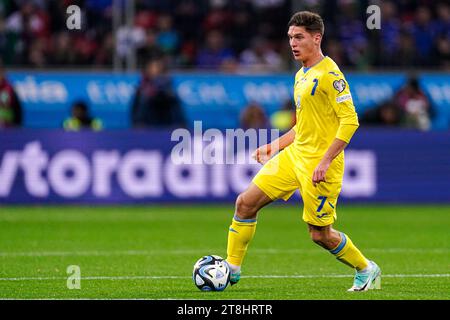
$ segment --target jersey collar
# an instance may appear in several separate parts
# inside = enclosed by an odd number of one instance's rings
[[[328,56],[324,56],[324,57],[313,65],[309,67],[302,67],[303,73],[304,74],[305,74],[312,68],[316,66],[326,59],[327,57],[328,59]]]

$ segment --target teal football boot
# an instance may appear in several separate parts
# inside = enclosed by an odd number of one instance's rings
[[[348,291],[354,292],[359,291],[366,291],[370,289],[381,289],[381,270],[377,264],[373,261],[369,261],[369,265],[367,270],[361,271],[356,272],[353,285]]]
[[[238,273],[231,273],[230,276],[230,285],[232,285],[232,286],[236,284],[237,284],[237,283],[240,279],[240,272],[236,272]]]

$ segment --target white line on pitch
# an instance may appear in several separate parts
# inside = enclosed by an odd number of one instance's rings
[[[189,279],[192,277],[186,276],[88,276],[80,278],[83,280],[148,280],[171,279]],[[323,278],[344,278],[353,277],[353,275],[336,274],[334,275],[252,275],[242,276],[242,278],[252,278],[269,279],[278,278],[282,279]],[[445,278],[450,277],[450,274],[387,274],[381,276],[384,278]],[[66,280],[66,277],[13,277],[9,278],[0,278],[0,281],[23,281],[32,280],[36,281],[59,280]]]
[[[177,249],[175,250],[135,250],[103,251],[96,250],[88,251],[47,251],[25,252],[0,252],[0,257],[18,257],[23,256],[27,257],[56,256],[103,256],[122,255],[141,256],[150,255],[195,254],[206,254],[206,252],[217,252],[223,249]],[[369,248],[364,251],[372,252],[387,253],[450,253],[450,248]],[[265,254],[296,254],[321,252],[321,250],[315,248],[301,249],[297,249],[255,249],[251,250],[252,253]]]

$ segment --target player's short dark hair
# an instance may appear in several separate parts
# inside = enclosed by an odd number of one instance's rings
[[[320,33],[323,37],[324,31],[324,25],[323,20],[319,14],[313,12],[307,11],[301,11],[294,14],[291,18],[288,24],[288,27],[293,26],[303,27],[310,33]]]

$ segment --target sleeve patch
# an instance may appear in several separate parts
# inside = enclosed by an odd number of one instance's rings
[[[340,93],[344,91],[346,87],[346,84],[344,80],[342,79],[338,80],[335,80],[333,83],[333,87]]]
[[[341,103],[348,100],[352,99],[352,98],[351,94],[345,94],[347,95],[340,96],[336,98],[336,102],[339,103]]]

